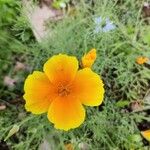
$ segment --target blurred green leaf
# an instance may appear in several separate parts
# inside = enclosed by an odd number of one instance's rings
[[[116,105],[117,107],[121,107],[121,108],[129,105],[130,103],[130,102],[126,100],[122,101],[124,100],[121,100],[117,102]]]
[[[19,131],[19,126],[15,124],[14,126],[13,124],[13,126],[4,140],[5,141],[13,135]]]

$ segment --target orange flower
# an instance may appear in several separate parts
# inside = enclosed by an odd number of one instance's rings
[[[82,69],[78,71],[78,62],[76,57],[70,56],[64,54],[60,54],[52,57],[45,63],[43,68],[44,72],[35,71],[30,75],[28,76],[25,82],[24,89],[25,91],[24,98],[26,102],[25,106],[26,110],[31,112],[34,114],[39,114],[43,113],[48,112],[47,116],[50,122],[54,124],[55,128],[59,129],[68,130],[72,128],[75,128],[81,125],[85,119],[85,110],[82,104],[89,106],[97,106],[101,104],[103,100],[104,92],[103,83],[99,75],[95,73],[89,68]]]
[[[93,64],[96,59],[96,49],[91,49],[89,52],[82,57],[82,64],[83,68],[84,68],[88,67],[91,68]]]
[[[70,143],[69,144],[65,144],[65,150],[74,150],[74,146]]]
[[[150,128],[149,130],[143,131],[141,131],[142,136],[148,141],[150,141]]]
[[[138,63],[139,64],[143,64],[148,62],[150,60],[146,57],[141,57],[143,56],[139,57],[136,59],[137,64]]]

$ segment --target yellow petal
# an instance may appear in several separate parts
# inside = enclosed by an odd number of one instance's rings
[[[104,90],[103,83],[100,77],[100,76],[95,73],[89,68],[86,68],[79,71],[78,71],[73,84],[74,86],[74,94],[78,96],[78,98],[84,105],[91,106],[97,106],[101,104],[103,100],[104,94]]]
[[[55,128],[64,130],[66,131],[73,128],[79,127],[83,122],[85,118],[85,111],[81,103],[74,97],[68,96],[64,97],[66,96],[62,97],[58,97],[53,101],[52,102],[49,109],[48,114],[48,118],[50,122],[54,123]]]
[[[141,133],[144,138],[148,141],[150,142],[150,128],[149,130],[143,131]]]
[[[82,57],[82,64],[83,68],[90,67],[88,68],[92,67],[92,66],[96,59],[96,49],[93,49],[91,50],[86,54]]]
[[[40,114],[45,112],[48,111],[49,106],[52,100],[55,96],[55,95],[54,91],[53,86],[50,82],[47,76],[43,73],[38,71],[34,71],[33,74],[29,75],[25,81],[24,88],[25,93],[24,96],[23,96],[26,102],[25,107],[27,111],[30,111],[35,114]]]
[[[50,58],[44,65],[44,71],[52,83],[55,84],[55,83],[57,84],[61,82],[66,83],[71,82],[74,78],[78,69],[78,62],[76,58],[76,57],[66,55],[62,54],[58,54],[60,55],[56,55]]]

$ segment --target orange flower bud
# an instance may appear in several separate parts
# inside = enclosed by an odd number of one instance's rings
[[[96,49],[92,48],[94,49],[92,49],[86,54],[82,57],[82,67],[84,68],[88,67],[91,68],[96,59]]]

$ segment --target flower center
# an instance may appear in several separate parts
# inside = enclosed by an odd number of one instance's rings
[[[58,86],[58,95],[64,97],[62,96],[66,96],[69,95],[71,90],[69,86],[65,85],[62,85],[62,84]]]

